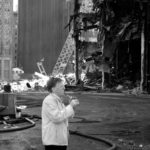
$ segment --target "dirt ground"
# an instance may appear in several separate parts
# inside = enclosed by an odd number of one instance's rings
[[[116,94],[107,94],[79,93],[68,93],[69,95],[73,95],[77,97],[80,101],[80,105],[76,110],[76,114],[75,118],[70,120],[70,130],[77,131],[96,137],[104,138],[109,140],[116,144],[119,150],[149,150],[150,140],[150,97],[138,96],[133,96]],[[0,149],[5,150],[42,150],[43,148],[41,141],[41,119],[36,118],[32,120],[36,123],[35,127],[29,129],[18,131],[6,133],[1,133],[0,140]],[[41,116],[41,105],[44,95],[39,93],[37,94],[26,94],[19,98],[19,104],[25,104],[29,107],[22,113],[25,114],[36,115]],[[71,135],[68,150],[104,150],[106,149],[105,145],[101,144],[98,142],[81,137],[73,135]],[[39,105],[35,105],[37,101]]]

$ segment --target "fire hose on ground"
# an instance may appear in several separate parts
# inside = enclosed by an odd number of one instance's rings
[[[37,115],[32,115],[24,114],[23,113],[22,118],[19,119],[22,121],[23,121],[23,120],[29,123],[28,125],[21,127],[17,127],[19,126],[15,127],[15,125],[13,128],[13,126],[9,128],[10,127],[3,129],[5,128],[1,129],[0,128],[0,133],[7,132],[17,131],[27,129],[35,126],[35,122],[32,119],[34,118],[41,119],[41,117]],[[70,130],[69,129],[70,134],[75,135],[89,139],[100,142],[105,143],[105,144],[110,146],[111,147],[106,150],[114,150],[116,149],[116,145],[112,142],[106,139],[102,138],[99,137],[99,138],[89,135],[85,133],[83,133],[79,131],[75,130],[76,131]],[[7,126],[10,126],[8,125],[10,124],[5,121],[2,122]],[[16,120],[17,122],[17,119]]]
[[[118,147],[115,146],[117,145],[112,142],[104,138],[99,137],[99,138],[89,135],[80,131],[74,130],[70,130],[72,129],[69,130],[70,134],[75,135],[86,138],[100,142],[106,143],[105,144],[110,146],[111,147],[106,150],[114,150]],[[41,118],[41,117],[37,115],[32,115],[31,119],[32,118],[42,119]],[[83,120],[85,120],[85,119],[80,117],[76,117],[76,118],[80,119],[79,118]],[[74,123],[78,123],[81,121],[74,121],[76,122],[72,122]],[[89,122],[93,122],[91,121],[85,121],[85,123]],[[27,117],[28,117],[28,114],[24,115]],[[93,121],[96,122],[98,121]]]
[[[17,120],[23,122],[27,122],[28,124],[24,126],[18,127],[20,126],[14,126],[13,123],[9,123],[6,121],[2,121],[5,126],[4,128],[0,129],[0,133],[7,132],[17,131],[27,129],[35,126],[35,122],[30,119],[26,117],[24,118],[14,120],[17,121]]]
[[[74,134],[79,136],[93,140],[105,143],[111,147],[106,150],[116,150],[116,145],[110,141],[106,139],[102,138],[98,138],[90,135],[87,135],[87,134],[77,131],[68,130],[70,131],[70,134]]]

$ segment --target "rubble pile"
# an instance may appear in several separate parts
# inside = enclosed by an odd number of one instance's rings
[[[8,82],[9,81],[0,81],[0,91],[1,93],[6,92],[13,92],[17,93],[31,91],[45,91],[45,87],[48,80],[50,76],[46,75],[41,74],[43,73],[36,72],[33,74],[29,76],[33,76],[29,78],[30,77],[24,77],[24,71],[19,68],[14,68],[12,69],[13,75],[13,80]],[[63,74],[58,74],[54,77],[58,77],[62,79],[63,80],[65,85],[75,85],[75,74],[73,73],[69,73],[65,75]]]
[[[27,91],[31,91],[44,90],[45,84],[46,86],[47,81],[49,78],[49,77],[37,72],[36,72],[32,75],[32,79],[27,79],[21,78],[21,74],[25,73],[23,71],[22,73],[18,72],[20,73],[15,73],[15,76],[13,73],[14,77],[13,75],[13,80],[11,82],[5,81],[1,81],[0,84],[0,90],[1,94],[3,92],[13,92],[17,93]]]
[[[93,90],[97,92],[114,92],[127,94],[131,94],[137,96],[143,94],[143,93],[140,88],[139,83],[134,84],[130,81],[126,79],[119,80],[115,80],[115,74],[113,78],[113,67],[109,68],[109,72],[104,65],[104,67],[94,67],[93,60],[94,58],[91,57],[86,59],[87,62],[86,65],[81,72],[79,81],[75,81],[75,73],[58,74],[54,77],[58,77],[63,80],[66,87],[66,90],[77,90],[86,91]],[[24,74],[24,71],[18,68],[14,68],[13,71],[13,78],[12,82],[2,81],[0,83],[0,92],[16,92],[14,93],[33,91],[45,91],[45,87],[48,80],[50,76],[46,75],[41,74],[43,73],[36,72],[32,75],[30,79],[21,76]],[[104,82],[104,89],[102,89],[102,71],[104,71],[104,77],[105,75]],[[93,72],[93,68],[95,69]]]

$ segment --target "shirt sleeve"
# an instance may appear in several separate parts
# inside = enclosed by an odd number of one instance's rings
[[[55,123],[59,123],[62,122],[71,117],[74,116],[74,111],[71,105],[69,105],[65,107],[61,110],[59,110],[57,104],[49,103],[51,104],[45,104],[46,106],[45,105],[45,110],[47,113],[51,121]]]

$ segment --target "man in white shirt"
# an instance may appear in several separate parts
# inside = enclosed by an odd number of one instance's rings
[[[80,102],[76,99],[72,100],[69,105],[65,106],[60,97],[65,94],[64,93],[65,88],[63,82],[60,78],[57,78],[51,77],[47,83],[47,90],[49,91],[49,95],[44,99],[42,106],[42,141],[45,148],[45,150],[66,150],[68,145],[68,119],[74,115],[74,107],[76,107],[79,103]]]

